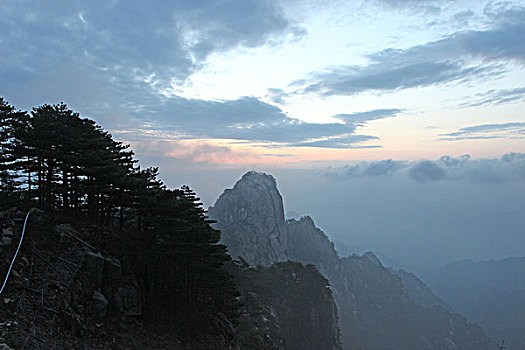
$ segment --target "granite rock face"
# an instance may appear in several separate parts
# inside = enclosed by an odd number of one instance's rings
[[[276,262],[289,260],[289,252],[286,237],[286,228],[281,195],[277,189],[275,179],[270,175],[254,172],[248,172],[235,185],[233,189],[226,190],[219,198],[213,207],[209,207],[209,217],[217,222],[214,227],[222,231],[221,242],[229,247],[229,253],[234,258],[241,257],[251,265],[270,266]]]
[[[326,275],[325,271],[333,270],[339,259],[333,244],[323,232],[315,226],[313,219],[307,215],[298,220],[291,219],[286,222],[287,240],[290,252],[289,260],[292,260],[315,265],[318,269]]]

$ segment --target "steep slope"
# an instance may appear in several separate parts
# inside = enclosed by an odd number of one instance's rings
[[[409,296],[416,301],[426,307],[441,306],[448,310],[452,309],[441,299],[422,281],[415,275],[402,269],[395,270],[389,267],[388,268],[391,272],[400,278]],[[369,251],[363,254],[362,256],[367,258],[373,262],[378,266],[382,267],[384,266],[382,262],[374,253]]]
[[[241,349],[294,349],[298,350],[311,349],[335,350],[340,349],[340,344],[337,311],[327,280],[321,275],[313,265],[304,266],[299,263],[286,262],[276,264],[268,268],[250,268],[246,266],[241,267],[237,266],[231,270],[234,275],[245,306],[245,314],[241,320],[241,330],[236,345]]]
[[[285,229],[277,232],[283,235],[275,240],[284,242],[287,249],[282,256],[274,256],[271,261],[267,252],[262,252],[264,258],[271,263],[287,260],[299,261],[305,264],[314,264],[329,280],[338,309],[344,349],[466,349],[491,349],[491,344],[481,328],[470,324],[461,316],[452,314],[441,308],[427,308],[412,299],[398,277],[368,256],[355,256],[339,259],[333,245],[322,231],[317,228],[311,218],[305,216],[299,220],[290,219],[283,225]],[[260,199],[264,197],[264,193],[257,193],[244,189],[252,182],[251,177],[266,177],[274,184],[272,176],[252,172],[245,175],[232,190],[227,190],[228,196],[221,196],[210,210],[210,217],[217,221],[217,226],[229,237],[242,236],[237,238],[230,238],[231,250],[242,257],[244,252],[251,254],[261,248],[248,246],[255,241],[241,237],[247,232],[249,236],[255,231],[259,232],[264,231],[264,226],[249,228],[246,220],[241,220],[238,228],[232,214],[224,208],[235,208],[236,212],[242,212],[245,217],[252,217],[251,221],[259,223],[266,221],[272,223],[269,228],[276,226],[281,227],[278,222],[282,216],[282,202],[260,203]],[[275,208],[274,213],[264,211],[265,218],[255,219],[260,205],[266,208]],[[269,189],[259,187],[259,191],[269,190],[271,194],[277,191],[276,187]],[[248,263],[260,261],[257,257],[250,255]],[[246,197],[242,193],[249,193],[251,197]],[[274,195],[270,198],[280,198]],[[226,198],[228,203],[222,203]],[[235,189],[242,188],[242,192]],[[273,215],[273,219],[267,218]]]
[[[477,262],[469,261],[455,262],[427,274],[425,278],[428,283],[437,294],[450,304],[454,310],[462,313],[474,321],[479,322],[497,341],[505,340],[505,344],[511,349],[525,350],[525,257],[521,258],[510,258],[498,261],[481,261]]]
[[[3,293],[0,309],[0,349],[20,348],[31,349],[75,349],[79,348],[102,349],[187,349],[188,345],[176,331],[164,325],[154,324],[144,318],[144,290],[140,288],[136,275],[125,264],[129,259],[121,238],[92,223],[34,210],[29,220],[23,244]],[[339,350],[340,346],[337,311],[327,281],[313,265],[286,262],[267,268],[252,269],[247,266],[228,264],[228,271],[234,276],[242,305],[240,319],[235,324],[224,322],[224,316],[213,312],[208,316],[214,318],[216,323],[225,325],[220,337],[207,342],[205,333],[198,336],[202,342],[193,348],[206,349],[254,350],[315,349]],[[3,278],[20,238],[25,212],[15,209],[0,212],[0,268]],[[235,340],[222,339],[232,335]]]
[[[393,272],[400,278],[408,293],[413,299],[417,301],[423,305],[428,307],[435,306],[441,306],[447,309],[451,310],[450,306],[444,301],[440,298],[422,281],[418,277],[413,274],[402,269],[400,269]]]
[[[427,308],[413,299],[399,277],[390,269],[384,268],[378,258],[370,251],[360,256],[354,255],[339,260],[332,245],[325,234],[317,228],[311,218],[305,217],[299,221],[288,220],[289,245],[291,253],[300,253],[290,259],[315,264],[330,281],[338,307],[343,344],[348,349],[490,349],[490,343],[480,327],[469,324],[465,318],[459,315],[455,315],[440,307]]]
[[[276,187],[276,183],[273,177],[254,172],[249,172],[230,190],[225,190],[214,206],[209,208],[209,215],[211,219],[220,218],[214,226],[222,232],[221,242],[228,246],[230,255],[235,259],[240,256],[251,265],[255,266],[260,265],[269,266],[278,261],[286,261],[289,256],[288,246],[285,237],[285,229],[284,212],[282,204],[282,198]]]
[[[7,349],[2,342],[16,349],[105,349],[110,347],[114,349],[182,349],[181,340],[175,335],[154,329],[141,321],[143,310],[143,299],[136,279],[122,264],[122,251],[118,236],[108,240],[108,233],[93,225],[74,225],[40,211],[35,211],[29,218],[25,237],[10,277],[2,294],[2,304],[0,308],[0,348]],[[0,212],[0,222],[3,228],[2,239],[7,234],[14,236],[10,244],[3,244],[0,250],[0,268],[3,278],[20,238],[25,213],[14,209]],[[158,336],[157,331],[163,335]]]

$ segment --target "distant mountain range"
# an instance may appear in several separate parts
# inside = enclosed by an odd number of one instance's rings
[[[384,267],[373,253],[340,258],[325,233],[316,227],[312,218],[307,216],[285,220],[282,199],[273,176],[249,171],[230,189],[226,189],[209,211],[210,218],[216,221],[216,228],[221,230],[223,243],[227,245],[233,258],[239,258],[254,266],[266,267],[282,261],[296,261],[306,264],[312,264],[328,279],[339,314],[339,325],[344,349],[361,349],[378,350],[389,349],[410,350],[433,349],[479,350],[496,348],[480,327],[469,323],[464,317],[450,312],[441,306],[446,304],[430,291],[428,287],[415,276],[404,271],[396,271]]]
[[[508,349],[519,350],[525,350],[525,257],[509,258],[497,261],[468,261],[454,262],[423,276],[433,290],[450,305],[451,309],[464,315],[483,326],[492,338],[500,342],[504,340]]]

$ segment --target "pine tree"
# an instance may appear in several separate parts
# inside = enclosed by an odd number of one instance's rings
[[[221,233],[210,226],[212,222],[206,216],[201,204],[193,191],[185,186],[178,190],[168,190],[162,187],[156,186],[150,190],[150,194],[142,212],[142,233],[135,243],[135,252],[143,252],[137,262],[143,288],[146,293],[146,306],[154,319],[161,318],[189,339],[202,341],[203,333],[212,337],[220,335],[227,335],[231,328],[226,324],[236,320],[239,307],[234,279],[224,268],[224,264],[232,259],[226,253],[226,247],[218,243]]]
[[[15,150],[20,144],[20,140],[18,140],[16,135],[18,131],[26,126],[28,117],[26,112],[18,111],[0,96],[0,200],[2,208],[6,208],[15,205],[22,200],[20,188],[19,163]]]
[[[0,96],[0,190],[7,199],[13,199],[14,192],[20,190],[21,180],[20,172],[24,170],[29,173],[27,160],[20,159],[19,155],[17,151],[22,145],[19,136],[20,132],[28,128],[28,116],[26,112],[18,111]],[[32,182],[28,181],[29,186],[29,188]]]
[[[158,179],[158,168],[141,169],[135,166],[134,154],[128,146],[114,140],[111,135],[90,119],[83,118],[64,104],[44,105],[34,108],[30,115],[18,111],[0,98],[0,189],[3,196],[8,191],[18,191],[48,211],[58,210],[89,218],[93,222],[112,228],[119,228],[125,238],[126,245],[121,248],[129,255],[126,262],[139,280],[145,304],[145,314],[155,320],[163,320],[196,347],[202,347],[203,342],[226,338],[231,343],[233,339],[231,323],[237,319],[239,307],[235,284],[232,276],[224,269],[224,264],[231,260],[224,245],[219,244],[220,232],[214,229],[195,193],[187,186],[171,191]]]

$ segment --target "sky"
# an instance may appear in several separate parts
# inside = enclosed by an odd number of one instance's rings
[[[274,173],[291,208],[311,214],[333,236],[350,244],[384,250],[402,260],[408,252],[389,243],[400,230],[429,231],[429,219],[417,215],[425,202],[442,222],[456,222],[458,211],[467,211],[464,197],[487,204],[464,214],[473,218],[454,229],[465,244],[475,231],[488,230],[486,220],[502,220],[503,232],[514,239],[516,230],[525,230],[519,207],[525,203],[523,156],[525,149],[525,1],[416,0],[318,1],[211,0],[143,1],[63,1],[5,0],[0,3],[0,94],[11,104],[25,111],[45,103],[63,102],[83,116],[94,119],[120,141],[131,144],[143,166],[159,165],[161,176],[168,186],[192,185],[208,206],[246,170],[253,169]],[[508,238],[495,257],[525,252],[525,238],[519,238],[520,245]],[[354,211],[360,233],[345,233],[343,222],[351,217],[344,211]],[[327,211],[332,196],[358,196],[351,204],[342,199],[335,210]],[[403,198],[398,189],[404,189],[410,207],[405,214],[397,211],[403,204],[387,198]],[[408,212],[421,222],[405,228]],[[394,208],[373,215],[376,203]],[[491,255],[481,248],[474,258]],[[442,159],[459,160],[454,167]],[[391,230],[378,224],[391,221]],[[456,201],[439,197],[446,192]],[[451,229],[443,225],[435,232]],[[445,259],[462,257],[459,253]]]

